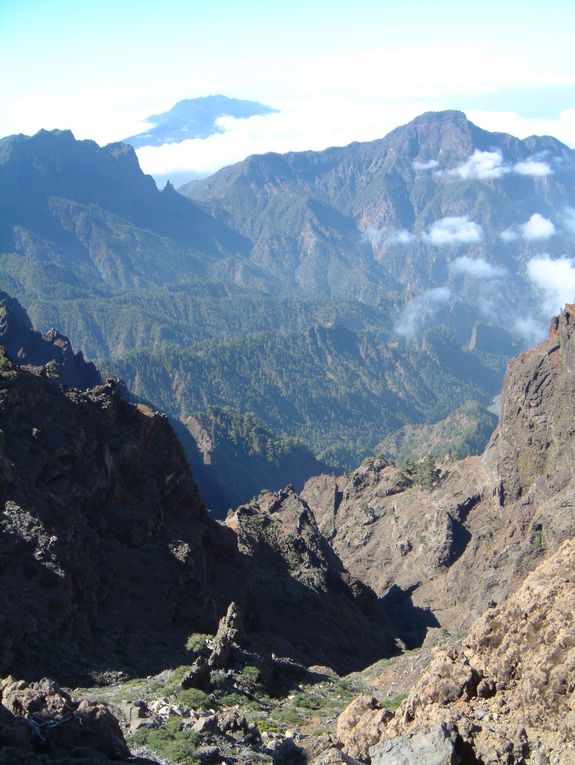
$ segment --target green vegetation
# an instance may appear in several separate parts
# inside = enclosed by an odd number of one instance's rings
[[[270,429],[303,440],[320,459],[341,469],[352,467],[374,450],[382,435],[393,432],[408,422],[430,422],[449,414],[454,407],[474,398],[489,399],[499,388],[499,376],[479,363],[472,353],[457,348],[454,339],[438,331],[429,335],[428,350],[388,345],[374,333],[363,331],[358,333],[341,328],[314,332],[290,333],[261,333],[235,338],[206,341],[185,348],[164,344],[150,352],[137,351],[109,362],[110,373],[123,379],[135,394],[178,417],[201,411],[208,401],[230,417],[229,406],[242,412],[252,412]],[[255,435],[250,448],[264,452],[269,446],[258,439],[254,420],[244,426]],[[239,435],[244,423],[238,418],[236,431]]]
[[[211,639],[212,636],[210,634],[200,633],[192,633],[188,638],[186,642],[186,647],[189,651],[193,651],[198,652],[202,650],[207,647],[207,641]]]
[[[485,447],[497,423],[497,417],[489,411],[477,401],[466,401],[463,405],[451,412],[444,419],[431,424],[407,425],[386,438],[377,445],[376,452],[396,462],[403,462],[407,459],[417,460],[429,454],[438,459],[450,456],[455,459],[460,459],[473,454],[480,454]]]
[[[419,460],[408,458],[397,466],[404,476],[408,478],[414,484],[425,490],[430,491],[439,484],[440,476],[440,472],[437,467],[434,458],[430,454]]]
[[[400,705],[407,697],[407,693],[403,692],[392,698],[383,701],[382,704],[383,707],[388,710],[393,711],[397,710]]]
[[[163,726],[157,729],[141,728],[132,735],[131,741],[138,745],[145,746],[164,759],[175,765],[196,765],[200,762],[195,756],[198,743],[198,735],[182,725],[180,718],[169,718]]]

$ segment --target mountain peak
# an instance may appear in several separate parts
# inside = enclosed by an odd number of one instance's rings
[[[266,105],[253,101],[241,100],[219,95],[210,95],[202,97],[178,101],[169,111],[147,117],[144,121],[149,127],[143,132],[125,139],[126,142],[137,148],[144,146],[160,146],[170,143],[176,143],[195,138],[205,138],[223,131],[216,123],[220,117],[227,116],[238,118],[247,118],[252,116],[269,114],[277,110]]]
[[[431,111],[422,113],[413,119],[410,124],[418,125],[423,124],[454,122],[463,122],[471,124],[464,112],[457,110],[444,110],[440,111]]]

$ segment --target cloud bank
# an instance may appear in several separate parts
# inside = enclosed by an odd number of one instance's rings
[[[439,162],[435,158],[425,162],[413,161],[412,165],[415,170],[419,171],[423,171],[435,168],[439,166]]]
[[[500,233],[500,238],[504,241],[509,242],[521,239],[528,241],[546,240],[555,235],[556,231],[554,223],[539,213],[534,213],[527,222],[521,225],[516,225],[509,228]],[[566,227],[570,225],[569,213],[565,213],[564,219]],[[573,220],[575,231],[575,216]],[[570,211],[570,208],[565,209]]]
[[[436,221],[430,226],[427,232],[423,234],[423,239],[432,244],[438,246],[453,244],[476,243],[482,239],[482,230],[480,225],[472,221],[466,216],[453,216],[443,218]]]
[[[511,165],[504,160],[501,151],[497,150],[491,151],[485,151],[475,150],[473,154],[463,163],[455,168],[447,171],[437,171],[438,175],[458,176],[463,179],[471,179],[484,180],[500,178],[511,173],[524,176],[541,177],[553,174],[553,170],[547,162],[539,155],[533,156],[524,161]]]
[[[516,164],[515,164],[513,168],[514,173],[521,175],[538,177],[550,175],[554,172],[550,166],[546,163],[535,159],[530,159]]]
[[[485,280],[500,278],[506,275],[506,269],[502,267],[496,266],[491,264],[483,258],[474,258],[467,256],[460,256],[451,262],[448,267],[451,274],[462,274],[476,279]]]
[[[192,139],[159,147],[141,147],[136,152],[143,171],[160,178],[188,170],[190,177],[208,175],[227,165],[235,164],[250,155],[271,152],[285,153],[290,151],[319,150],[334,146],[344,146],[356,141],[366,141],[382,138],[398,125],[406,123],[429,108],[429,103],[414,101],[397,104],[381,103],[362,103],[350,98],[322,98],[293,101],[288,103],[276,102],[268,104],[280,111],[267,115],[240,119],[224,116],[216,121],[222,132],[205,139]],[[442,108],[436,102],[432,108]]]
[[[565,258],[554,259],[547,254],[530,259],[527,266],[527,275],[534,288],[540,294],[541,308],[549,318],[560,311],[566,303],[575,303],[575,258]]]
[[[526,223],[521,226],[522,235],[524,239],[529,241],[536,240],[544,240],[552,237],[555,233],[555,227],[552,221],[538,213],[534,213]]]
[[[417,335],[422,328],[435,316],[441,306],[447,302],[451,296],[451,292],[449,288],[445,287],[437,287],[428,290],[408,301],[404,307],[400,318],[395,327],[396,333],[405,338],[411,338]]]
[[[510,168],[504,163],[502,155],[500,151],[485,151],[475,150],[471,157],[462,164],[452,170],[448,171],[448,175],[456,175],[463,179],[477,179],[482,180],[494,178],[499,178],[510,172]]]

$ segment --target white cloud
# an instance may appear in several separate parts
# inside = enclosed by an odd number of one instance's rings
[[[504,241],[508,242],[515,241],[520,238],[520,234],[515,226],[510,228],[506,229],[499,234],[500,238]]]
[[[502,240],[508,242],[515,241],[521,238],[528,241],[546,240],[556,234],[556,228],[552,221],[538,213],[534,213],[527,222],[521,225],[514,225],[501,232],[499,236]],[[570,225],[568,213],[565,213],[564,221],[567,227]],[[573,221],[575,231],[575,215]],[[565,208],[565,210],[570,210],[570,208]]]
[[[513,319],[512,324],[513,332],[523,338],[527,343],[534,344],[543,340],[547,334],[548,326],[544,321],[528,316],[518,317]]]
[[[482,231],[481,226],[471,220],[466,216],[455,216],[453,217],[446,217],[436,221],[431,225],[428,232],[423,235],[424,240],[438,246],[455,243],[476,243],[482,239]]]
[[[392,243],[403,244],[408,244],[412,242],[416,237],[414,234],[405,229],[401,229],[393,232],[389,238]]]
[[[541,307],[549,318],[563,308],[566,303],[571,303],[575,301],[575,258],[565,258],[553,259],[548,255],[542,255],[531,259],[527,266],[527,276],[535,288],[541,295]]]
[[[449,264],[449,270],[451,273],[467,275],[477,279],[487,280],[502,277],[506,274],[506,270],[502,267],[491,264],[483,258],[474,258],[467,256],[462,256],[457,258]]]
[[[510,168],[504,163],[502,155],[500,151],[485,151],[475,150],[473,154],[464,163],[448,172],[449,175],[457,175],[463,179],[478,179],[482,180],[494,178],[499,178],[510,172]]]
[[[363,233],[363,239],[369,242],[374,249],[379,249],[382,244],[400,244],[404,245],[410,243],[417,238],[414,234],[405,229],[394,229],[384,226],[380,228],[374,227],[367,228]]]
[[[205,139],[194,139],[158,147],[142,147],[136,151],[143,171],[156,176],[163,176],[182,171],[189,171],[190,175],[208,175],[222,167],[241,161],[250,155],[271,152],[285,153],[291,151],[320,150],[333,146],[344,146],[354,141],[367,141],[382,138],[398,125],[406,123],[424,111],[443,107],[437,103],[413,102],[396,104],[382,103],[362,103],[350,98],[316,98],[286,103],[277,102],[268,104],[280,111],[264,116],[255,116],[245,119],[222,117],[217,122],[223,132]]]
[[[438,160],[432,159],[425,162],[413,161],[412,165],[414,169],[419,171],[423,171],[436,168],[439,164]]]
[[[380,228],[372,227],[366,229],[363,233],[363,239],[369,242],[373,247],[377,247],[385,240],[388,229],[385,226]]]
[[[533,176],[538,177],[553,174],[553,169],[545,162],[539,161],[532,158],[523,162],[515,164],[513,168],[513,172],[520,175]]]
[[[556,231],[553,222],[547,219],[538,213],[534,213],[527,222],[520,227],[521,229],[522,235],[525,240],[542,240],[547,239],[554,235]]]
[[[451,296],[451,291],[446,287],[437,287],[426,291],[407,302],[403,309],[402,314],[395,327],[395,331],[401,336],[409,338],[415,336],[433,317],[437,312],[440,306],[448,301]]]

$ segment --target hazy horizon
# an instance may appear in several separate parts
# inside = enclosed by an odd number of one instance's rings
[[[361,0],[352,6],[339,2],[277,4],[216,2],[209,4],[168,0],[159,7],[154,3],[129,0],[117,5],[105,0],[95,6],[62,0],[0,0],[0,59],[9,77],[4,77],[0,89],[4,109],[0,115],[0,135],[36,132],[40,129],[71,129],[77,138],[90,138],[103,145],[146,130],[145,118],[170,109],[177,101],[213,94],[258,101],[279,110],[273,114],[242,119],[223,118],[219,135],[137,150],[142,169],[157,176],[183,172],[204,175],[258,152],[318,149],[379,138],[426,110],[459,109],[481,127],[522,136],[547,133],[575,147],[575,63],[572,56],[575,9],[565,1],[537,4],[474,2],[464,5],[448,0],[429,6],[419,0],[402,5]]]

